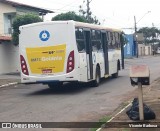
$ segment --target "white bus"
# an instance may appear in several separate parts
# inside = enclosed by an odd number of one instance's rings
[[[37,83],[48,84],[49,87],[53,88],[61,85],[65,82],[90,82],[94,84],[94,86],[98,86],[101,78],[110,76],[117,77],[118,75],[118,71],[123,68],[124,63],[123,58],[123,50],[121,42],[122,32],[118,30],[108,28],[97,25],[72,21],[57,21],[53,22],[45,22],[37,23],[26,25],[20,27],[19,44],[20,53],[21,75],[21,83]]]

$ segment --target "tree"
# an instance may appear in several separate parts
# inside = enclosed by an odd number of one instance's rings
[[[12,40],[14,45],[18,45],[19,43],[19,27],[23,25],[34,23],[38,22],[42,22],[42,20],[38,15],[30,14],[26,14],[24,15],[18,16],[14,19],[13,23],[12,27],[13,25],[13,29]]]
[[[89,6],[89,4],[90,4],[92,0],[91,1],[87,0],[86,3],[86,8],[87,6],[86,11],[82,6],[82,5],[79,6],[80,10],[79,8],[80,15],[82,15],[85,19],[86,17],[87,23],[92,23],[101,25],[100,24],[100,23],[96,16],[93,16],[93,14]],[[85,3],[85,0],[82,2]]]
[[[160,42],[160,40],[158,38],[160,34],[160,30],[159,30],[155,27],[150,27],[152,28],[146,27],[144,27],[140,29],[136,32],[139,33],[143,33],[145,41],[145,43],[150,44],[151,43]]]
[[[59,14],[51,19],[53,20],[51,21],[64,20],[72,20],[82,22],[87,22],[85,18],[82,16],[77,15],[75,12],[71,11],[72,12],[63,13]]]

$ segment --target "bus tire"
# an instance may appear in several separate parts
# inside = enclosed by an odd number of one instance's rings
[[[100,83],[100,69],[97,65],[96,69],[95,80],[93,81],[93,85],[94,87],[98,87]]]
[[[117,72],[113,74],[112,73],[112,78],[117,78],[118,76],[119,70],[119,66],[117,62]]]
[[[63,83],[61,82],[57,82],[59,83],[52,83],[48,84],[48,87],[51,89],[60,89],[62,87]]]

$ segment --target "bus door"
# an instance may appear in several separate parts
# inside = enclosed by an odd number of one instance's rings
[[[108,54],[108,43],[106,33],[103,33],[102,31],[102,42],[104,55],[104,59],[105,71],[105,76],[108,76],[109,74],[109,67]]]
[[[90,31],[84,31],[85,37],[86,49],[87,63],[87,68],[88,72],[87,70],[88,77],[88,80],[93,79],[93,69],[92,54],[92,49],[91,38]]]

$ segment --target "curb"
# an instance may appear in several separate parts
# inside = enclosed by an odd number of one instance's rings
[[[120,114],[126,109],[130,106],[131,106],[132,102],[133,101],[127,101],[130,103],[123,108],[116,114],[105,123],[107,123],[111,122],[114,118]],[[147,95],[150,91],[151,89],[151,84],[153,84],[154,81],[158,79],[159,78],[155,79],[149,86],[147,92],[146,90],[147,94],[146,92]],[[102,127],[101,127],[96,130],[97,131],[101,131]]]
[[[19,83],[17,82],[12,82],[14,83],[3,84],[5,85],[0,85],[0,88],[6,87],[12,85],[17,85]]]
[[[114,118],[120,114],[127,108],[132,104],[132,101],[130,101],[129,104],[122,109],[110,119],[105,123],[107,123],[111,122]],[[99,131],[103,128],[99,128],[95,131]]]

